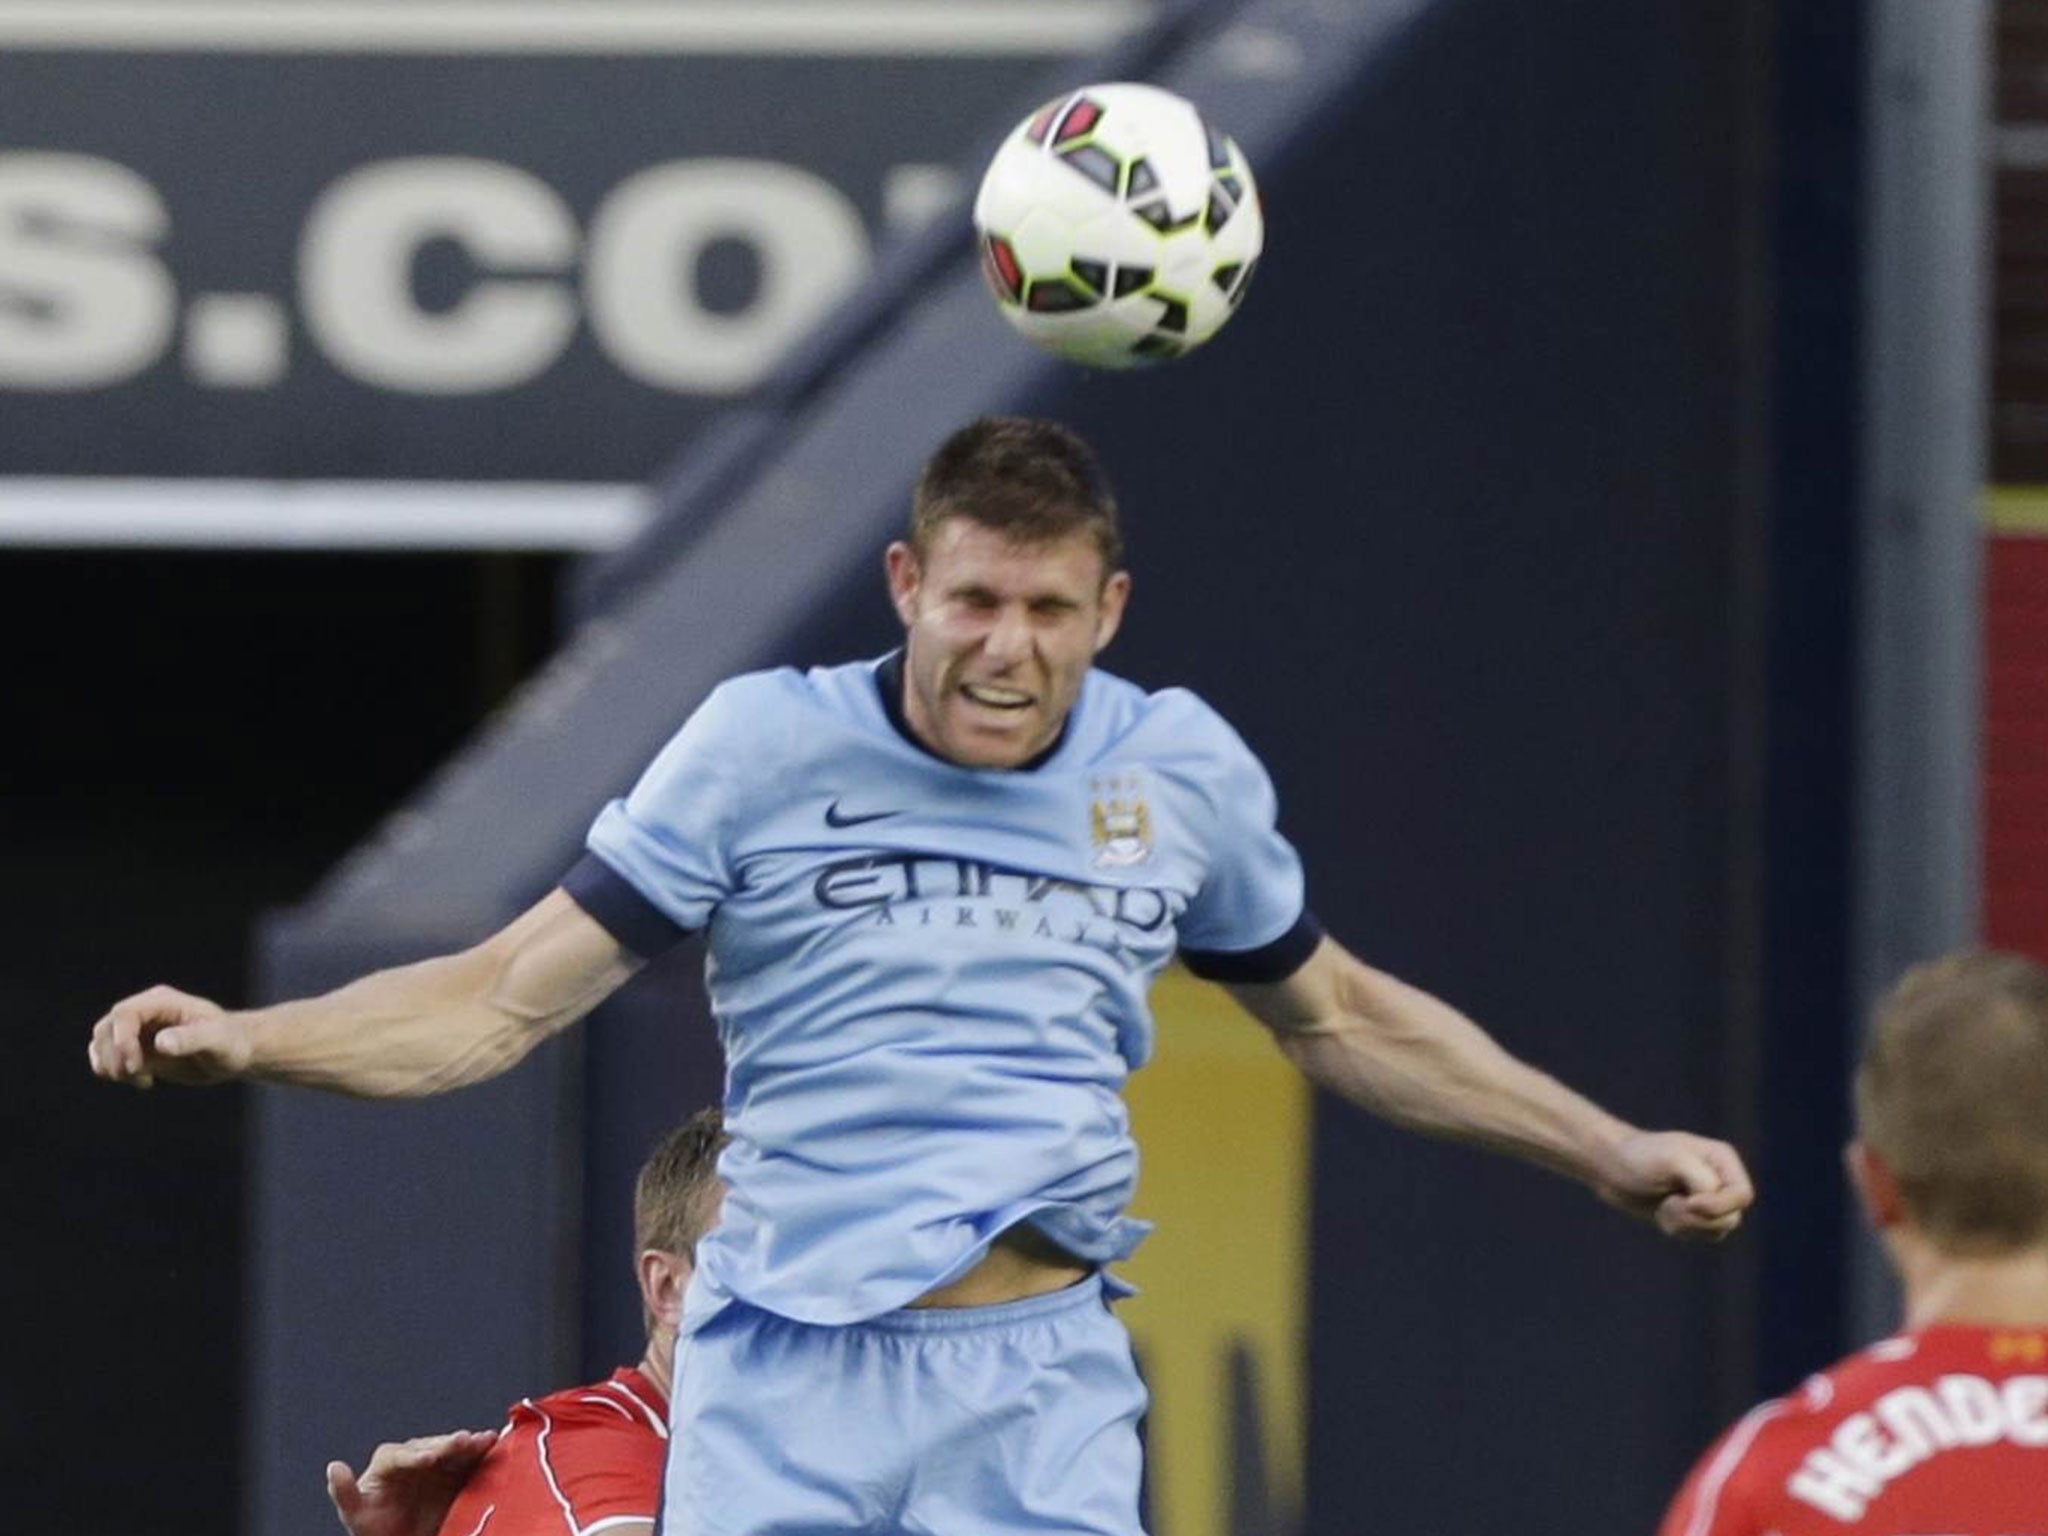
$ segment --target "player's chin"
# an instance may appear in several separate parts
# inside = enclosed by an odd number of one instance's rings
[[[970,766],[1000,768],[1016,767],[1034,755],[1042,732],[1038,729],[1040,711],[1035,704],[1005,711],[963,700],[952,735],[957,746],[955,755]]]
[[[958,757],[965,766],[989,769],[1015,769],[1031,759],[1034,753],[1029,743],[1004,740],[994,741],[975,739]]]

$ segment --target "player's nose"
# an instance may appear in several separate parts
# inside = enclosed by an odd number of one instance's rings
[[[1005,666],[1020,664],[1030,655],[1031,639],[1028,617],[1022,609],[1012,607],[1001,611],[988,631],[984,643],[984,652],[990,661]]]

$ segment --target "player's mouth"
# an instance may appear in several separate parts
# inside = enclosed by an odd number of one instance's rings
[[[960,686],[960,692],[969,702],[983,709],[1007,713],[1018,713],[1029,709],[1036,701],[1033,695],[1024,691],[999,685],[964,682]]]

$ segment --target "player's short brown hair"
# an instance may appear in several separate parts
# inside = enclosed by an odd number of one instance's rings
[[[1907,1211],[1917,1225],[1944,1249],[1961,1254],[2000,1252],[2048,1240],[2048,969],[2022,956],[1998,952],[1964,952],[1943,957],[1909,970],[1879,1005],[1855,1083],[1859,1134],[1895,1172]]]
[[[715,1163],[726,1142],[721,1113],[716,1108],[699,1111],[663,1137],[640,1170],[634,1188],[635,1252],[651,1249],[688,1254],[716,1220],[722,1194]]]
[[[920,476],[913,499],[908,540],[922,560],[939,525],[961,516],[1023,544],[1039,544],[1083,531],[1093,538],[1102,556],[1104,578],[1121,567],[1123,547],[1114,495],[1092,450],[1076,433],[1054,422],[1019,417],[983,417],[954,432],[929,459]]]

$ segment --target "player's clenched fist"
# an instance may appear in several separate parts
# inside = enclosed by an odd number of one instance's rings
[[[158,1077],[178,1083],[209,1084],[235,1077],[247,1067],[251,1050],[246,1024],[211,1001],[164,986],[157,986],[118,1002],[95,1026],[87,1049],[91,1069],[101,1078],[148,1089]]]
[[[1737,1151],[1725,1143],[1681,1132],[1639,1132],[1625,1139],[1613,1151],[1613,1164],[1595,1187],[1606,1202],[1656,1224],[1667,1236],[1718,1241],[1734,1231],[1754,1199],[1753,1186]]]

